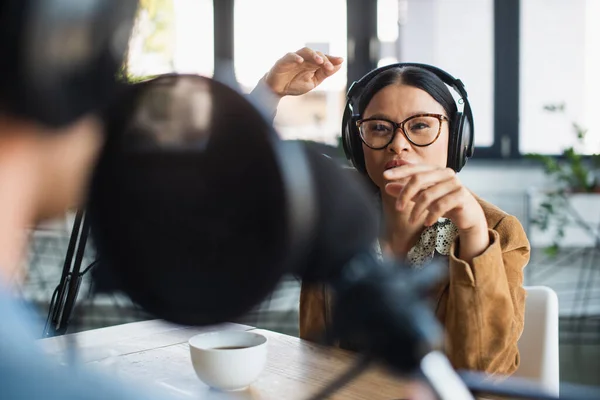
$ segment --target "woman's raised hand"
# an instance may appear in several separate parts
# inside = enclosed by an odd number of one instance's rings
[[[324,54],[306,47],[297,51],[288,53],[278,60],[270,70],[264,77],[265,82],[275,94],[281,97],[288,95],[296,96],[304,94],[312,90],[322,83],[325,79],[336,73],[341,67],[344,58]]]

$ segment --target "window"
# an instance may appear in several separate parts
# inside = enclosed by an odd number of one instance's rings
[[[328,53],[345,57],[347,44],[346,21],[346,0],[305,0],[300,3],[296,0],[236,0],[235,4],[234,53],[236,76],[243,90],[250,91],[275,62],[287,52],[294,51],[306,46]],[[296,97],[286,97],[281,101],[275,121],[275,125],[283,138],[311,140],[337,145],[345,99],[346,75],[345,62],[343,68],[310,93]]]
[[[175,4],[175,29],[174,70],[180,73],[195,73],[206,76],[212,76],[214,67],[214,31],[213,8],[213,0],[173,0]]]
[[[280,103],[275,125],[284,138],[313,140],[335,145],[339,136],[348,74],[358,77],[371,68],[399,61],[428,63],[442,68],[464,82],[474,114],[477,156],[514,157],[531,152],[556,154],[574,142],[573,122],[589,129],[584,152],[600,152],[600,124],[595,121],[600,105],[600,26],[594,19],[600,12],[600,1],[591,0],[379,0],[375,3],[341,0],[306,0],[299,8],[297,0],[235,0],[235,72],[243,90],[250,91],[277,59],[286,53],[307,46],[347,58],[341,70],[311,93],[297,97],[287,97]],[[129,70],[132,75],[144,76],[172,71],[197,73],[212,76],[214,59],[213,0],[142,0],[138,20],[130,46]],[[347,52],[347,15],[353,15],[351,29],[355,29],[351,58]],[[564,105],[565,113],[550,113],[544,110],[545,105]]]
[[[212,77],[213,67],[213,21],[212,0],[142,0],[133,34],[130,43],[128,62],[129,73],[134,76],[142,77],[171,72],[195,73]]]
[[[380,43],[380,66],[399,61],[431,64],[443,69],[455,77],[461,79],[465,85],[473,112],[476,132],[475,139],[476,146],[492,146],[494,138],[494,0],[378,0],[378,36]]]
[[[589,129],[586,146],[581,150],[589,153],[600,152],[600,124],[597,119],[600,106],[600,28],[596,18],[600,15],[600,3],[596,0],[521,0],[521,61],[520,74],[521,78],[520,97],[520,153],[536,152],[550,154],[560,154],[563,148],[574,144],[573,122]],[[564,105],[564,113],[550,113],[544,110],[545,105]]]

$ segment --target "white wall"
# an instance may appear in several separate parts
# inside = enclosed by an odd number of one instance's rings
[[[534,196],[531,204],[526,192],[548,187],[549,182],[541,167],[515,162],[490,161],[478,162],[469,162],[460,174],[461,181],[468,187],[484,199],[496,205],[519,219],[528,233],[532,246],[544,247],[551,244],[553,237],[551,232],[544,233],[529,223],[530,217],[540,199]],[[597,228],[600,221],[600,196],[584,203],[578,202],[575,206],[581,214],[590,223]],[[592,246],[594,242],[592,237],[580,228],[574,227],[566,229],[566,235],[562,243],[563,246]]]
[[[600,0],[521,0],[520,79],[520,148],[522,152],[560,153],[563,148],[574,144],[573,121],[589,129],[585,151],[600,152],[600,124],[596,115],[600,105],[600,27],[597,21],[600,16]],[[493,88],[494,59],[493,36],[493,0],[400,0],[406,6],[400,29],[401,61],[425,62],[441,67],[465,82],[474,113],[477,130],[476,143],[482,146],[491,145],[493,138]],[[543,110],[544,105],[553,103],[566,103],[566,115],[553,115]]]
[[[523,152],[559,153],[564,148],[574,143],[574,137],[571,127],[572,120],[583,124],[589,122],[585,114],[586,86],[585,62],[586,56],[586,0],[522,0],[521,5],[521,56],[520,72],[521,76],[520,99],[520,147]],[[551,114],[543,110],[543,106],[552,103],[566,103],[566,115]]]
[[[481,146],[490,146],[493,141],[493,88],[493,66],[494,62],[493,51],[493,0],[406,0],[406,15],[405,22],[400,28],[401,62],[420,62],[434,65],[443,69],[462,81],[465,85],[475,118],[475,124],[477,128],[476,145]]]

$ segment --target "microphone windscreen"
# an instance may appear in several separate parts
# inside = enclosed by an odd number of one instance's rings
[[[312,248],[305,262],[299,268],[299,275],[306,281],[330,281],[338,277],[348,262],[358,254],[369,251],[374,244],[378,233],[379,221],[375,195],[369,189],[368,183],[362,175],[353,169],[342,166],[337,162],[323,155],[310,146],[306,146],[306,153],[312,177],[317,199],[317,221]]]
[[[282,277],[289,244],[287,201],[274,140],[278,139],[272,127],[245,97],[232,89],[209,78],[172,75],[136,84],[107,112],[106,125],[108,140],[94,174],[90,191],[88,211],[94,243],[101,261],[93,274],[99,291],[122,291],[145,310],[159,318],[190,325],[204,325],[229,321],[247,312],[270,293]]]
[[[351,258],[371,247],[377,235],[376,201],[366,188],[361,175],[336,163],[311,147],[280,140],[272,126],[244,96],[222,83],[195,75],[165,75],[133,85],[106,113],[107,142],[95,170],[90,190],[88,210],[93,239],[101,262],[93,272],[97,291],[122,291],[141,307],[158,318],[191,325],[208,325],[232,320],[251,310],[273,290],[284,274],[293,273],[308,281],[327,281],[336,278]]]

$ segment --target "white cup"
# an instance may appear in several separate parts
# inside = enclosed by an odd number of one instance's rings
[[[241,390],[246,388],[258,378],[266,363],[267,349],[267,338],[257,333],[242,331],[218,331],[196,335],[189,339],[189,345],[192,364],[199,379],[212,388],[226,391]]]

